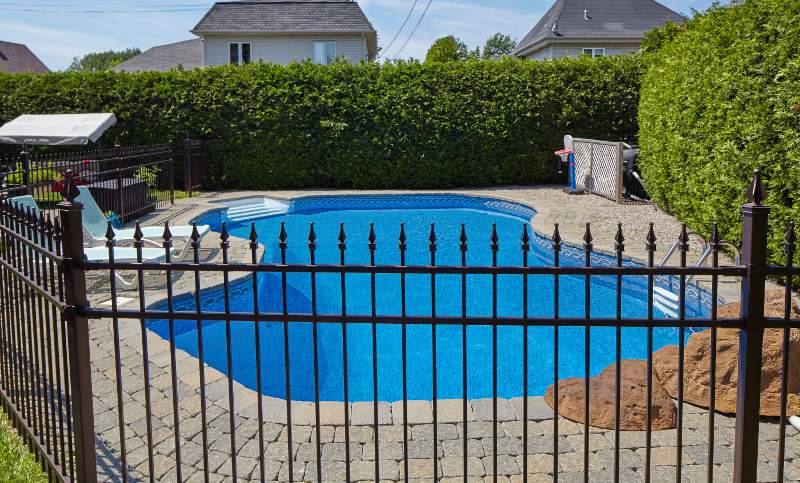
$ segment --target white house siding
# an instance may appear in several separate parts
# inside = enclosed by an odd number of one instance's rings
[[[212,66],[224,65],[229,62],[229,42],[251,42],[251,61],[255,62],[260,61],[286,65],[294,61],[300,62],[313,57],[313,42],[336,42],[337,57],[342,57],[353,63],[357,63],[363,60],[367,60],[367,52],[365,43],[360,34],[338,35],[325,34],[321,35],[306,34],[302,35],[269,35],[205,36],[205,66]]]
[[[601,47],[605,48],[605,55],[616,55],[633,53],[638,51],[639,47],[631,44],[623,45],[611,45],[594,42],[587,42],[586,45],[549,45],[541,49],[528,54],[526,58],[534,60],[539,60],[552,59],[564,57],[579,57],[582,53],[584,47],[591,47],[596,48]]]

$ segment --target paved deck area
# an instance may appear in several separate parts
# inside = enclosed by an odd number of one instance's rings
[[[266,481],[288,481],[290,458],[295,481],[316,481],[316,441],[320,440],[323,481],[342,481],[346,478],[344,415],[343,403],[320,403],[321,429],[318,437],[315,425],[315,405],[307,402],[292,402],[292,448],[287,445],[286,401],[260,396],[180,349],[171,351],[168,341],[142,328],[139,321],[119,320],[120,361],[123,392],[125,457],[130,480],[149,480],[147,433],[148,408],[152,427],[153,477],[158,481],[178,481],[177,454],[180,450],[180,480],[201,481],[206,467],[213,481],[232,481],[231,412],[236,437],[238,481],[260,479],[259,440],[264,439],[263,468]],[[656,222],[656,234],[665,241],[679,230],[677,221],[647,205],[617,205],[596,196],[568,197],[555,188],[510,188],[456,192],[500,197],[527,203],[538,209],[533,228],[547,234],[551,221],[560,221],[564,240],[579,243],[585,221],[592,221],[596,247],[612,250],[617,219],[637,226],[627,234],[630,255],[643,256],[645,229],[649,220]],[[553,413],[540,397],[529,398],[528,468],[522,467],[522,398],[498,401],[497,481],[520,481],[525,470],[533,481],[552,481],[554,445]],[[122,467],[113,320],[91,321],[91,348],[99,472],[103,480],[120,480]],[[492,481],[494,444],[491,400],[468,400],[468,469],[471,481]],[[445,481],[462,481],[464,429],[461,400],[443,400],[438,402],[438,475]],[[408,477],[413,481],[431,481],[433,474],[432,402],[410,401],[408,407]],[[378,449],[381,480],[396,481],[404,479],[403,414],[400,402],[379,403]],[[355,403],[346,409],[350,422],[350,476],[353,481],[374,481],[375,450],[372,403]],[[682,477],[687,481],[705,481],[707,472],[708,414],[704,409],[684,405]],[[557,442],[560,481],[583,481],[583,426],[559,417]],[[732,472],[734,417],[718,414],[714,416],[715,438],[715,481],[730,481]],[[653,432],[652,481],[675,481],[676,430]],[[590,430],[590,480],[609,481],[614,458],[614,431]],[[622,432],[620,444],[621,481],[643,481],[644,432]],[[760,434],[759,481],[774,481],[777,471],[778,420],[763,420]],[[151,217],[148,224],[167,219],[174,223],[185,222],[222,199],[255,193],[209,194],[192,200],[183,200],[168,211]],[[800,434],[788,426],[786,479],[800,482]],[[148,304],[164,297],[165,274],[149,274],[145,295]],[[96,305],[110,301],[105,279],[95,277],[91,286],[91,302]],[[173,274],[175,296],[194,290],[194,276]],[[204,242],[203,259],[218,260],[218,237],[212,233]],[[232,239],[231,261],[245,260],[248,256],[246,240]],[[118,303],[138,305],[136,292],[121,292]],[[313,192],[268,192],[273,197],[288,198]],[[209,273],[200,280],[203,288],[220,283]],[[205,377],[205,401],[200,398],[200,371]],[[264,424],[258,425],[258,404],[263,405]],[[207,464],[202,452],[204,435],[209,449]],[[229,407],[229,388],[235,394],[233,408]],[[145,359],[150,375],[145,384]],[[203,401],[207,420],[203,425]],[[173,403],[177,394],[177,417]]]

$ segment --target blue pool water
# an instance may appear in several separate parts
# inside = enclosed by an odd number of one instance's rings
[[[294,199],[287,214],[254,220],[260,243],[265,244],[264,262],[279,262],[278,237],[281,222],[285,222],[288,236],[287,263],[308,263],[309,257],[307,237],[310,222],[314,222],[317,239],[317,264],[339,264],[338,234],[339,222],[344,222],[347,238],[346,263],[367,264],[369,223],[374,222],[377,237],[376,264],[399,264],[398,237],[400,222],[405,222],[407,241],[407,265],[425,265],[430,257],[428,236],[431,222],[436,224],[437,243],[436,262],[441,265],[460,265],[459,226],[465,222],[469,243],[467,265],[491,265],[490,235],[492,223],[496,223],[500,241],[498,265],[521,265],[520,239],[523,223],[529,223],[536,212],[529,207],[497,200],[457,196],[417,195],[413,196],[311,197]],[[370,325],[353,323],[347,326],[349,397],[351,401],[372,401],[372,331]],[[432,330],[430,325],[408,325],[407,332],[408,399],[432,398]],[[401,326],[386,324],[377,327],[377,345],[379,401],[402,400]],[[320,400],[343,400],[342,324],[318,324]],[[460,398],[462,394],[462,326],[438,326],[437,331],[438,398]],[[314,400],[312,323],[289,324],[291,396],[295,400]],[[488,326],[472,326],[467,330],[468,394],[470,398],[492,397],[492,329]],[[498,396],[513,397],[522,395],[523,328],[501,326],[498,330]],[[262,387],[263,394],[285,398],[283,323],[260,322]],[[529,395],[541,395],[553,381],[554,328],[534,327],[528,329]],[[255,330],[253,322],[231,322],[234,379],[256,390]],[[584,376],[584,328],[564,326],[559,333],[559,378]],[[461,316],[461,275],[438,275],[436,281],[436,311],[439,316]],[[203,323],[205,359],[208,364],[227,374],[224,320]],[[616,278],[596,276],[590,281],[592,317],[615,317]],[[591,329],[591,375],[596,375],[615,360],[615,328]],[[491,276],[469,275],[467,285],[467,309],[470,316],[492,316]],[[581,318],[584,314],[584,277],[563,275],[560,279],[560,315]],[[430,275],[406,275],[407,315],[431,315]],[[521,276],[498,276],[498,316],[521,316],[523,295]],[[553,276],[530,276],[528,299],[530,316],[553,316]],[[349,314],[370,314],[370,275],[352,273],[346,277],[346,307]],[[378,315],[400,315],[400,275],[377,275],[376,305]],[[646,317],[646,277],[623,278],[622,317]],[[341,287],[339,274],[317,274],[318,313],[341,314]],[[288,312],[310,313],[310,274],[288,274],[287,300]],[[266,312],[282,311],[280,274],[259,274],[259,310]],[[646,328],[625,328],[622,332],[622,358],[646,358]],[[250,312],[253,308],[252,278],[231,284],[231,312]],[[198,336],[195,321],[175,321],[176,346],[196,356]],[[552,244],[546,237],[528,231],[532,238],[529,260],[530,265],[552,265]],[[687,316],[706,317],[710,301],[708,294],[692,286],[687,293]],[[224,311],[223,289],[219,287],[202,292],[202,310]],[[654,329],[654,349],[678,342],[678,329]],[[562,265],[583,265],[584,251],[566,245],[561,256]],[[218,231],[226,218],[223,210],[213,210],[197,219]],[[250,223],[228,223],[228,228],[233,236],[248,237]],[[177,298],[175,311],[195,311],[194,297]],[[148,321],[150,329],[168,339],[168,321]],[[614,258],[600,254],[592,254],[593,265],[614,264]],[[656,282],[662,287],[674,287],[675,281],[665,277]],[[667,317],[656,310],[656,317]]]

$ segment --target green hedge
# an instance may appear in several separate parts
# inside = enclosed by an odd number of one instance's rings
[[[639,114],[641,155],[639,161],[648,190],[660,206],[686,221],[694,228],[708,233],[716,220],[724,237],[738,243],[742,240],[740,206],[753,169],[763,168],[768,195],[767,202],[772,206],[770,240],[774,261],[781,261],[782,240],[788,219],[797,220],[800,213],[800,105],[800,4],[795,0],[745,0],[726,7],[717,6],[689,21],[684,29],[668,32],[667,38],[657,38],[657,51],[647,55],[648,71],[643,76]]]
[[[128,74],[120,73],[60,73],[45,75],[0,75],[0,122],[24,113],[112,111],[120,121],[106,137],[124,144],[152,143],[189,136],[219,140],[209,145],[210,157],[206,189],[223,187],[242,188],[344,187],[361,188],[420,188],[545,182],[553,180],[553,151],[561,147],[564,133],[614,140],[635,138],[641,61],[637,55],[624,57],[537,62],[516,60],[459,62],[435,64],[404,63],[319,66],[306,63],[281,66],[262,64],[204,69],[190,72]]]

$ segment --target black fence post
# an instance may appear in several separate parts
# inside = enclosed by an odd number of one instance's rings
[[[123,204],[124,203],[123,196],[124,191],[123,182],[123,157],[120,152],[120,145],[115,145],[114,148],[113,155],[116,159],[116,184],[116,213],[120,220],[125,220],[126,216]]]
[[[28,146],[23,143],[22,148],[20,155],[21,160],[22,176],[22,183],[24,187],[24,192],[28,195],[33,195],[33,190],[31,186],[30,179],[30,152]]]
[[[75,200],[79,193],[73,179],[74,173],[71,169],[66,172],[61,194],[64,200],[57,205],[62,227],[62,244],[65,261],[63,268],[65,305],[63,315],[67,328],[71,393],[73,398],[73,422],[76,446],[76,481],[93,483],[97,481],[90,360],[88,319],[82,313],[87,306],[86,279],[84,270],[80,265],[84,255],[83,241],[82,210],[83,205]]]
[[[748,203],[742,206],[743,222],[743,244],[742,251],[743,263],[747,269],[747,276],[743,278],[741,289],[741,316],[744,320],[744,326],[739,335],[739,347],[737,401],[735,439],[734,481],[740,483],[756,481],[757,472],[762,356],[764,328],[764,296],[765,292],[768,219],[770,208],[762,203],[765,195],[761,182],[760,170],[755,170],[752,183],[748,189]]]
[[[168,164],[169,168],[168,183],[169,183],[168,187],[170,195],[170,201],[171,205],[175,205],[175,164],[174,147],[174,143],[170,143],[168,151],[169,155],[169,162]]]
[[[191,167],[192,163],[191,143],[191,139],[187,136],[184,143],[184,188],[189,198],[193,197],[192,196],[192,180],[193,180]]]

